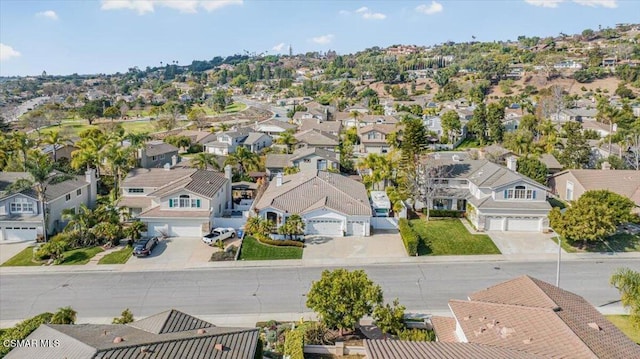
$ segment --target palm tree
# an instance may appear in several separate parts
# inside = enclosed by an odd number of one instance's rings
[[[125,135],[125,139],[130,142],[130,147],[134,150],[134,155],[137,163],[138,155],[138,149],[144,148],[147,141],[151,140],[151,136],[145,132],[139,133],[129,133]]]
[[[48,156],[38,151],[33,151],[29,153],[29,157],[25,165],[27,170],[31,176],[40,206],[39,212],[42,214],[43,240],[47,241],[47,225],[48,217],[45,209],[46,193],[47,185],[54,175],[52,175],[53,167],[53,162],[51,162]]]
[[[69,208],[62,211],[62,220],[68,220],[68,223],[63,231],[72,231],[78,234],[81,247],[85,247],[92,243],[93,235],[89,230],[95,225],[95,221],[93,211],[83,204],[81,204],[77,212],[74,208]]]
[[[141,233],[147,231],[147,225],[139,220],[135,220],[129,224],[129,226],[124,229],[124,232],[127,237],[134,241],[141,238]]]
[[[42,143],[52,146],[53,156],[53,161],[56,162],[57,160],[57,146],[69,143],[69,140],[65,137],[61,135],[59,131],[52,131],[44,134],[42,138]]]
[[[9,143],[10,141],[10,146],[14,151],[22,153],[22,161],[23,167],[26,172],[27,155],[28,151],[36,145],[36,141],[30,138],[23,132],[13,132],[10,138]]]
[[[260,161],[259,156],[251,151],[244,147],[237,147],[235,152],[228,155],[225,161],[225,166],[227,165],[238,166],[240,172],[243,176],[247,170],[259,170]]]
[[[116,143],[110,143],[104,150],[102,156],[105,159],[104,163],[107,167],[107,172],[113,176],[114,180],[114,185],[113,189],[114,193],[114,198],[117,199],[119,195],[119,187],[121,178],[127,173],[132,166],[131,156],[132,148],[123,148]]]
[[[291,155],[293,147],[297,142],[297,140],[291,131],[284,131],[276,141],[277,144],[286,145],[287,149],[287,153]]]
[[[202,170],[206,170],[211,167],[217,170],[221,170],[219,163],[217,160],[217,156],[214,154],[203,152],[194,155],[189,161],[190,167],[196,168]]]
[[[360,124],[359,119],[363,116],[361,112],[353,110],[353,111],[350,112],[349,117],[350,117],[354,120],[356,128],[358,129],[360,128]]]
[[[50,324],[75,324],[77,317],[77,312],[69,306],[60,309],[55,313],[51,319]]]

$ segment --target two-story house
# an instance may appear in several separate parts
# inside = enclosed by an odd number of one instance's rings
[[[290,131],[295,131],[297,128],[297,126],[281,120],[275,119],[271,119],[260,122],[256,122],[253,127],[254,131],[264,133],[274,138],[278,138],[283,132]]]
[[[358,134],[360,142],[360,153],[388,153],[390,149],[390,146],[387,141],[387,136],[392,133],[397,131],[398,129],[395,125],[389,124],[372,124],[364,126],[358,128]]]
[[[31,182],[31,176],[24,172],[0,172],[0,241],[27,241],[42,237],[44,232],[43,223],[43,209],[47,214],[46,230],[48,235],[61,231],[67,223],[62,217],[63,210],[75,208],[76,210],[83,204],[91,208],[95,206],[97,195],[97,181],[94,170],[90,170],[83,176],[72,176],[64,181],[48,183],[44,195],[45,201],[44,205],[39,201],[38,195],[32,186],[21,190],[12,190],[12,185],[22,179]]]
[[[235,152],[238,147],[244,147],[256,153],[272,145],[272,137],[265,133],[252,131],[250,128],[241,128],[239,129],[222,132],[216,135],[216,140],[205,144],[205,152],[212,153],[219,156],[226,156]]]
[[[225,173],[189,168],[173,168],[166,166],[161,169],[135,169],[130,172],[121,185],[122,195],[118,205],[129,208],[131,216],[138,219],[147,224],[149,236],[167,235],[172,236],[197,237],[201,236],[203,232],[208,232],[213,224],[213,218],[218,217],[231,210],[231,166],[225,167]]]
[[[302,171],[309,170],[316,170],[339,171],[340,167],[339,153],[318,148],[303,148],[295,150],[292,154],[267,154],[265,164],[267,171],[267,175],[271,178],[276,174],[284,171],[286,167],[295,167]]]
[[[516,162],[514,157],[507,159],[508,168],[496,164],[486,160],[470,160],[455,156],[451,158],[437,160],[438,171],[436,177],[428,180],[421,184],[427,188],[435,188],[430,197],[430,203],[425,204],[431,208],[465,211],[468,219],[478,230],[491,231],[495,230],[504,231],[521,231],[534,232],[547,231],[549,227],[547,216],[551,208],[546,199],[547,188],[533,180],[515,171]]]
[[[339,137],[327,132],[312,129],[304,131],[296,133],[294,136],[297,142],[296,144],[296,148],[319,148],[333,151],[339,144]]]
[[[178,148],[172,145],[159,140],[160,141],[151,141],[145,144],[145,147],[138,150],[138,165],[142,168],[159,168],[168,163],[174,165],[179,161]]]
[[[304,131],[308,130],[313,129],[329,133],[335,136],[339,135],[342,128],[342,121],[321,121],[317,119],[302,119],[299,123],[299,131]]]

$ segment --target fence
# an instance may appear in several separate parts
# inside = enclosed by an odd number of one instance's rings
[[[372,217],[371,220],[371,224],[374,229],[397,229],[398,227],[398,219],[393,217]]]
[[[336,342],[334,346],[328,345],[304,345],[304,353],[310,354],[333,355],[340,357],[346,355],[366,355],[365,347],[355,346],[345,346],[343,342]]]
[[[243,216],[244,217],[215,217],[213,223],[213,227],[228,227],[232,228],[237,229],[241,228],[245,223],[247,219]]]

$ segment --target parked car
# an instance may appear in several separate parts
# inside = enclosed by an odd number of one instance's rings
[[[204,235],[202,239],[204,243],[211,245],[228,238],[235,238],[236,234],[235,229],[231,228],[225,228],[219,227],[211,230],[210,234]]]
[[[134,248],[133,253],[136,257],[141,257],[150,255],[153,249],[155,248],[159,241],[157,237],[155,237],[148,239],[143,239],[134,244]]]

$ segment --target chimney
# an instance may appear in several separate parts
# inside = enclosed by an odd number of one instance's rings
[[[97,186],[96,169],[90,169],[85,172],[85,179],[88,184],[89,182],[89,190],[87,195],[88,197],[88,208],[94,208],[96,203],[97,195]]]
[[[226,178],[230,181],[232,181],[232,166],[230,165],[226,165],[224,168],[225,178]]]
[[[515,172],[517,172],[517,160],[515,156],[510,156],[506,159],[507,167],[507,168]]]
[[[175,155],[174,154],[171,158],[171,163],[172,167],[177,165],[178,161],[178,157]]]
[[[276,176],[276,187],[278,187],[282,186],[283,179],[283,175],[280,171]]]
[[[225,209],[232,209],[233,207],[232,194],[232,180],[233,182],[232,166],[227,164],[224,168],[225,178],[227,179],[225,187],[225,201],[226,201],[225,205]]]
[[[611,170],[611,164],[609,162],[605,161],[606,162],[603,162],[601,166],[602,170]]]

